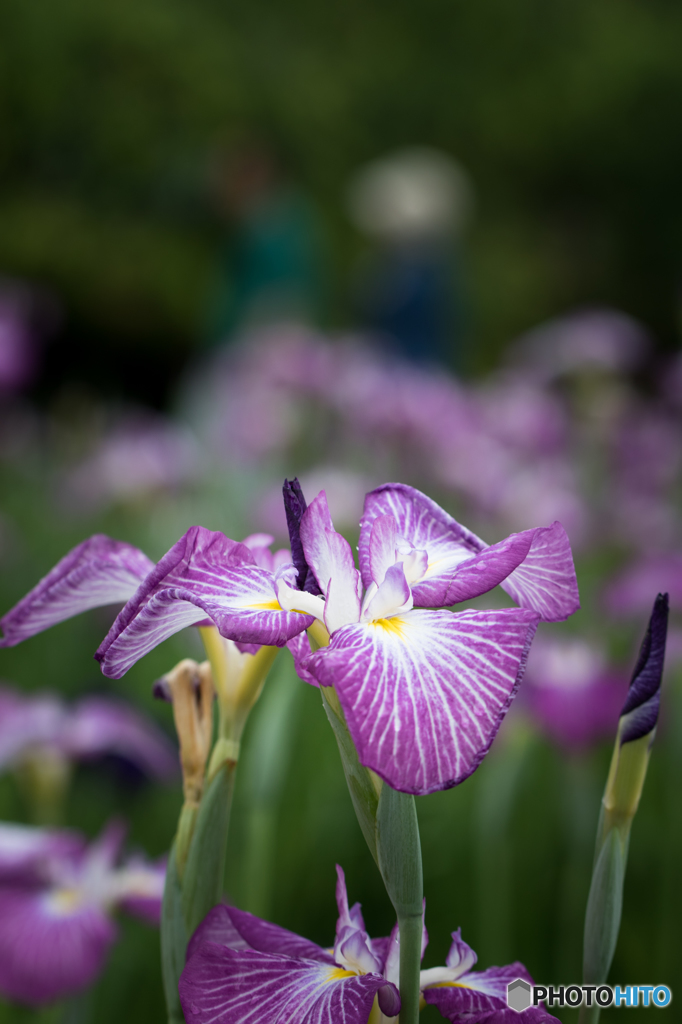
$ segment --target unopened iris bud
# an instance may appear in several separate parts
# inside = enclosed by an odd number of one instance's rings
[[[621,712],[615,746],[603,800],[603,819],[602,840],[613,826],[626,833],[637,810],[647,770],[651,749],[655,736],[660,704],[660,693],[665,651],[669,608],[668,594],[659,594],[655,601],[647,632],[642,644],[625,703]]]
[[[283,487],[283,495],[285,511],[290,540],[292,561],[298,572],[297,581],[297,588],[318,597],[322,592],[312,570],[308,565],[305,555],[300,535],[301,518],[308,507],[297,477],[292,480],[285,479]]]
[[[668,620],[668,594],[659,594],[656,598],[650,620],[619,721],[614,751],[603,799],[596,844],[595,858],[585,921],[583,971],[583,983],[600,985],[606,980],[615,952],[621,920],[623,888],[627,858],[630,829],[640,800],[657,724]],[[599,1005],[588,1009],[585,1005],[581,1011],[581,1024],[587,1021],[596,1024],[599,1014]]]

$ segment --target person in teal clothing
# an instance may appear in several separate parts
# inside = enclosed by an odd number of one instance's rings
[[[218,152],[211,168],[213,192],[219,212],[228,225],[228,231],[218,253],[205,331],[207,344],[212,347],[223,344],[236,334],[280,322],[319,323],[322,309],[323,246],[314,208],[303,192],[288,181],[270,147],[260,140],[251,140]]]

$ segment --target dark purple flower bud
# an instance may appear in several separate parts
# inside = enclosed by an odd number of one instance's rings
[[[668,621],[669,601],[668,594],[659,594],[655,601],[646,634],[643,641],[626,700],[621,713],[622,724],[620,738],[621,745],[638,739],[650,733],[656,725],[660,703],[660,691],[665,651]]]
[[[304,496],[297,477],[292,480],[285,479],[283,487],[283,496],[291,549],[292,561],[298,572],[297,583],[298,589],[317,596],[322,594],[314,575],[306,560],[300,537],[300,523],[307,506]]]
[[[394,1017],[398,1015],[400,1011],[401,1005],[400,997],[395,985],[388,983],[378,990],[378,1002],[381,1013],[388,1017]]]

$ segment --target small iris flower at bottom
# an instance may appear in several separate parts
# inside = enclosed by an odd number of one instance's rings
[[[191,939],[179,989],[183,1011],[188,1024],[269,1024],[276,1021],[298,1024],[385,1024],[399,1015],[399,934],[397,924],[389,938],[369,939],[358,902],[349,909],[343,870],[337,866],[336,898],[339,912],[333,949],[325,949],[289,931],[232,907],[218,905],[208,914]],[[445,1019],[453,1022],[509,1024],[559,1024],[543,1007],[532,1007],[520,1014],[506,1006],[507,984],[519,978],[533,982],[522,963],[472,972],[477,956],[456,931],[444,966],[421,971],[421,1004],[435,1004]],[[423,928],[422,955],[429,939]]]
[[[113,821],[94,842],[87,846],[84,837],[68,830],[51,830],[6,823],[0,823],[0,994],[5,998],[36,1007],[77,993],[93,983],[104,967],[107,955],[118,934],[111,914],[118,907],[154,925],[159,923],[166,865],[134,856],[117,865],[126,828]]]

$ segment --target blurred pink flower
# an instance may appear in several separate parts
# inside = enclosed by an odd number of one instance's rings
[[[125,416],[100,439],[93,452],[78,465],[65,474],[62,484],[63,493],[68,504],[78,510],[93,511],[116,502],[134,502],[161,492],[173,491],[197,481],[203,472],[203,459],[197,442],[188,430],[168,419],[146,412]]]
[[[536,638],[529,655],[522,691],[522,698],[536,723],[547,736],[568,750],[582,749],[601,739],[615,734],[619,713],[627,692],[627,679],[610,670],[603,650],[583,640],[558,640],[541,635]]]

